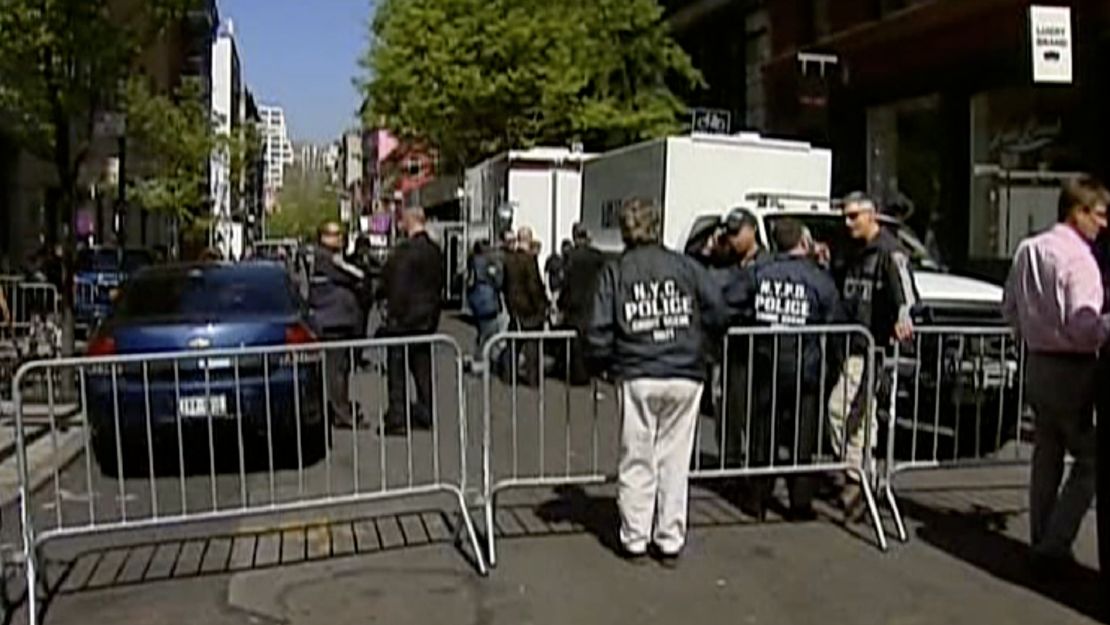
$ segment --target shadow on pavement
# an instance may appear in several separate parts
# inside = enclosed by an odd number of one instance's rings
[[[45,557],[45,582],[40,590],[42,615],[46,615],[53,600],[69,595],[166,581],[215,576],[394,551],[416,547],[451,543],[470,563],[472,558],[459,539],[460,518],[440,510],[427,510],[318,524],[298,524],[203,537],[159,540],[125,546],[90,549],[65,557]],[[26,588],[21,567],[5,566],[4,571],[3,616],[0,623],[8,623],[26,604]]]
[[[1003,534],[1010,522],[1026,511],[1020,508],[1000,509],[973,503],[967,510],[926,504],[910,496],[902,499],[904,515],[923,524],[917,530],[917,538],[1008,583],[1020,586],[1096,620],[1108,622],[1110,597],[1102,597],[1102,583],[1098,572],[1076,562],[1049,569],[1035,565],[1030,556],[1028,543]]]
[[[531,537],[573,533],[588,533],[594,536],[601,545],[615,554],[619,554],[621,549],[619,538],[620,519],[615,496],[590,493],[580,486],[568,486],[555,489],[556,497],[536,505],[500,506],[496,522],[497,534],[504,538],[527,536]],[[690,492],[688,524],[691,528],[742,526],[759,526],[758,522],[715,492],[698,489]],[[784,522],[781,518],[769,517],[763,524],[774,524]]]

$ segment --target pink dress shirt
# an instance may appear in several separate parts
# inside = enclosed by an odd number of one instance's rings
[[[1006,319],[1033,352],[1068,354],[1095,354],[1110,333],[1110,318],[1102,315],[1104,294],[1100,272],[1089,242],[1070,226],[1058,223],[1053,228],[1023,241],[1018,248],[1005,288],[1003,312]]]

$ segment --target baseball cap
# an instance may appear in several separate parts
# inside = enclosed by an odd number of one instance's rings
[[[747,226],[753,228],[757,228],[757,222],[754,216],[749,211],[742,209],[732,209],[724,218],[722,222],[727,232],[732,233],[739,232],[743,227]]]

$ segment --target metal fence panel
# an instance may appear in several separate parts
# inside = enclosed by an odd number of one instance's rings
[[[441,493],[453,496],[479,570],[485,574],[484,560],[464,497],[467,487],[467,426],[461,353],[453,338],[440,335],[259,348],[43,361],[23,365],[15,379],[17,453],[21,477],[20,493],[28,588],[35,589],[40,575],[39,548],[50,540],[100,533],[118,533],[250,516],[282,513]],[[83,427],[83,458],[64,470],[55,463],[49,482],[34,493],[28,487],[25,409],[31,403],[45,406],[55,455],[60,433],[69,427]],[[377,428],[340,428],[340,415],[350,414]],[[370,352],[377,352],[385,366],[363,366]],[[30,592],[28,611],[37,618],[37,596]]]
[[[850,355],[859,359],[865,379],[874,380],[874,343],[868,331],[854,326],[749,328],[731,328],[723,344],[719,387],[707,390],[718,399],[714,418],[717,439],[711,446],[706,428],[698,426],[690,476],[696,479],[791,476],[838,472],[858,477],[879,545],[885,549],[886,544],[872,488],[873,402],[863,402],[861,459],[846,458],[828,439],[828,393],[840,376],[841,365]],[[497,500],[500,493],[511,488],[603,483],[615,479],[618,456],[620,423],[616,386],[580,375],[582,347],[574,330],[499,333],[484,349],[483,474],[488,556],[491,565],[496,563]]]
[[[1028,463],[1031,457],[1032,417],[1027,413],[1024,398],[1025,347],[1007,327],[919,327],[911,341],[895,347],[887,369],[891,372],[891,386],[884,398],[886,404],[886,463],[879,482],[893,511],[900,540],[907,541],[908,535],[897,505],[894,482],[898,474],[906,471],[951,468],[985,467]]]

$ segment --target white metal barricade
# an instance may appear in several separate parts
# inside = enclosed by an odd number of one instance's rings
[[[1031,455],[1032,418],[1026,412],[1024,397],[1025,348],[1008,328],[995,326],[977,327],[926,327],[917,328],[913,340],[895,347],[887,369],[891,372],[889,392],[883,397],[887,404],[885,466],[880,476],[880,485],[892,510],[900,539],[904,541],[909,537],[897,503],[895,480],[901,472],[936,469],[989,467],[1029,463]]]
[[[716,459],[702,460],[704,428],[698,428],[690,475],[691,479],[805,477],[823,473],[843,473],[859,483],[880,548],[887,548],[873,489],[874,401],[871,381],[875,380],[873,338],[865,329],[853,326],[821,327],[747,327],[730,329],[724,343],[721,402],[716,421]],[[496,523],[498,495],[507,489],[601,483],[614,480],[619,433],[619,418],[601,418],[598,392],[617,394],[595,381],[576,386],[573,382],[582,347],[575,331],[504,332],[491,339],[484,349],[483,462],[486,537],[490,565],[496,564]],[[830,397],[850,359],[857,366],[862,398],[854,429],[840,425],[835,442],[830,420]],[[850,413],[854,397],[844,392],[839,416]],[[858,455],[842,453],[852,444],[849,439],[861,438]],[[550,380],[546,374],[550,368],[564,373],[564,381]]]
[[[437,335],[274,347],[39,361],[21,367],[14,382],[22,526],[31,623],[39,617],[37,590],[42,574],[40,547],[53,540],[108,532],[126,541],[127,533],[256,515],[270,515],[445,493],[455,498],[460,518],[457,539],[464,530],[480,573],[487,571],[464,495],[467,488],[467,426],[461,353],[453,338]],[[36,493],[29,490],[25,407],[30,401],[45,406],[55,455],[60,435],[68,427],[83,427],[83,456],[65,471],[54,462],[51,477]],[[374,350],[382,352],[385,370],[358,370],[361,354]],[[349,417],[381,428],[376,432],[345,425]]]

